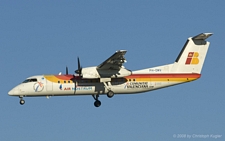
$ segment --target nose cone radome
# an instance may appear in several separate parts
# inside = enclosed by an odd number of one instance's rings
[[[8,94],[9,95],[14,95],[14,89],[13,89],[9,91]]]

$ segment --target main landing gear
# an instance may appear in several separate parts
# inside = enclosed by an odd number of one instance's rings
[[[98,100],[99,94],[95,95],[92,95],[95,100],[94,105],[96,107],[102,106],[101,105],[101,101]]]
[[[92,95],[95,100],[94,105],[96,107],[102,106],[101,105],[101,101],[97,98],[99,98],[99,94],[95,95]],[[107,95],[110,99],[111,98],[114,96],[114,92],[110,90],[111,91],[108,91]]]
[[[108,99],[109,98],[112,98],[114,96],[114,92],[110,90],[109,90],[107,94]]]
[[[107,98],[112,98],[114,96],[114,92],[112,91],[110,87],[111,85],[111,83],[109,82],[103,82],[103,83],[105,87],[108,91],[107,96],[109,97]]]
[[[18,97],[20,98],[20,104],[23,105],[25,104],[25,100],[23,100],[23,96]]]

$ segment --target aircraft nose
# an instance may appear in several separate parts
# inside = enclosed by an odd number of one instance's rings
[[[9,91],[8,94],[9,95],[13,95],[14,93],[14,89],[13,89]]]

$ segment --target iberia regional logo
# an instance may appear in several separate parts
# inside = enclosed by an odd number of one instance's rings
[[[41,92],[44,88],[44,87],[43,83],[39,82],[38,82],[34,84],[33,88],[35,91],[36,92]]]
[[[189,52],[187,57],[186,62],[185,64],[188,65],[197,65],[199,62],[199,58],[198,60],[199,54],[198,52]]]

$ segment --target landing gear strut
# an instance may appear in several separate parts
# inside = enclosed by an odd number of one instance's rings
[[[20,98],[20,104],[23,105],[25,104],[25,99],[24,101],[22,96],[18,97]]]
[[[107,98],[112,98],[114,96],[114,92],[112,91],[110,87],[111,85],[111,83],[109,82],[103,82],[103,83],[105,87],[108,91],[107,96],[109,97]]]
[[[96,107],[102,106],[101,105],[101,101],[98,100],[99,95],[98,94],[96,95],[92,95],[95,100],[94,105]]]

